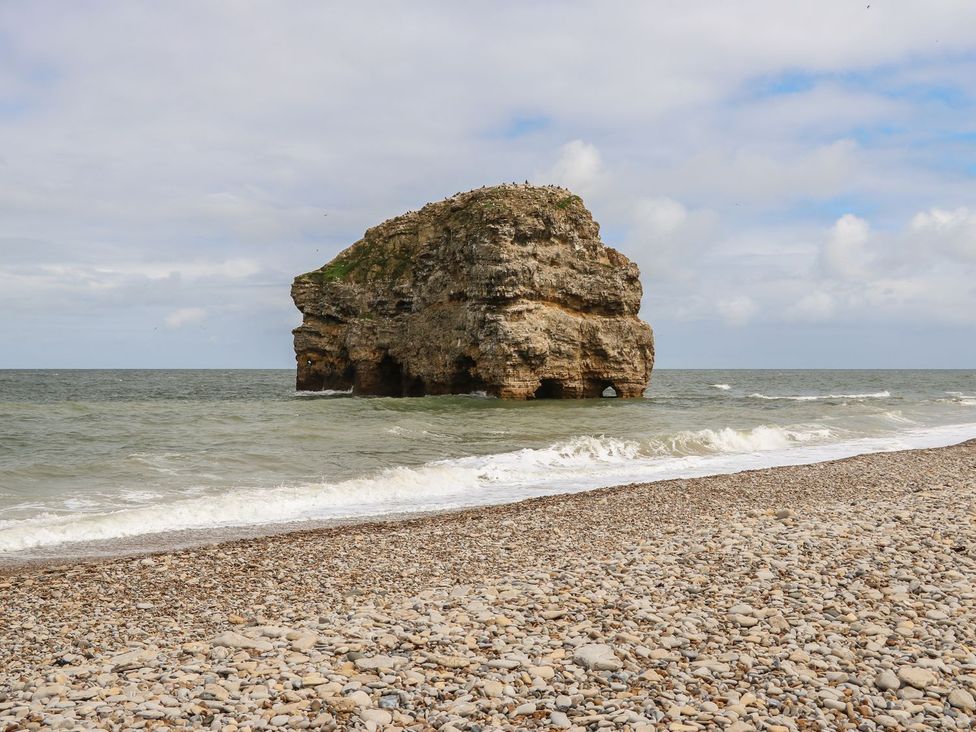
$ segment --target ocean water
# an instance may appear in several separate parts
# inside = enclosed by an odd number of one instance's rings
[[[945,445],[976,437],[976,371],[719,371],[657,370],[643,400],[506,402],[477,395],[396,399],[294,392],[292,370],[184,371],[0,371],[0,562],[83,554],[275,530],[313,523],[495,503],[630,482],[721,473],[777,465],[807,463],[867,452]]]

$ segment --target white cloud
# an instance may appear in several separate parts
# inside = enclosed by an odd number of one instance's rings
[[[684,194],[713,197],[731,205],[765,203],[802,197],[830,197],[857,187],[861,180],[856,171],[864,164],[863,155],[857,144],[848,139],[838,139],[829,142],[797,145],[795,141],[770,143],[771,138],[753,142],[754,128],[743,132],[737,144],[729,145],[723,129],[709,130],[710,139],[701,140],[701,147],[689,155],[673,162],[667,170],[670,186]]]
[[[202,321],[206,316],[206,310],[198,307],[190,307],[176,310],[165,317],[165,325],[169,328],[175,329],[179,328]]]
[[[541,175],[541,179],[547,183],[551,182],[568,188],[582,195],[591,193],[598,188],[604,176],[603,166],[600,154],[596,147],[581,140],[575,140],[561,147],[557,162],[549,171]]]
[[[751,320],[758,310],[757,306],[751,298],[745,295],[738,295],[728,299],[720,300],[717,304],[717,309],[719,313],[730,326],[742,326],[746,324]]]
[[[954,254],[971,259],[976,259],[976,213],[963,206],[952,210],[934,208],[920,212],[913,217],[911,224],[914,241],[921,246],[936,246],[950,254]]]
[[[916,231],[924,231],[928,230],[939,231],[952,231],[971,222],[973,218],[968,209],[963,207],[951,211],[938,208],[933,208],[927,211],[920,212],[915,215],[911,222],[912,229]]]
[[[872,258],[866,247],[870,234],[870,226],[867,221],[852,214],[845,214],[836,221],[825,244],[822,256],[824,268],[829,274],[844,278],[853,278],[863,275]]]
[[[634,218],[638,227],[653,235],[668,235],[673,233],[688,220],[689,215],[685,206],[669,197],[646,199],[639,200],[635,206]]]
[[[242,279],[258,274],[262,268],[256,261],[245,259],[231,259],[222,261],[160,262],[117,267],[100,268],[96,270],[110,274],[118,273],[128,276],[143,276],[155,279],[176,276],[198,279],[205,278]]]
[[[821,291],[816,291],[803,296],[795,303],[785,310],[786,318],[791,320],[816,322],[830,319],[835,314],[836,306],[834,298],[828,293]]]
[[[628,234],[621,246],[638,264],[655,291],[659,291],[671,282],[680,282],[687,295],[687,282],[701,265],[701,256],[716,242],[717,220],[713,212],[705,210],[689,210],[683,203],[668,196],[637,198],[622,218],[628,223]]]

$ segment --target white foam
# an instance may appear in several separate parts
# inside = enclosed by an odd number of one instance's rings
[[[888,398],[892,395],[887,390],[871,393],[849,394],[807,395],[787,395],[783,396],[775,395],[771,396],[758,393],[749,394],[749,398],[772,400],[808,401],[831,400],[852,400],[873,399]]]
[[[725,391],[730,390],[731,386],[728,384],[721,383],[719,384],[715,384],[709,385],[713,388]]]
[[[294,396],[299,397],[306,397],[306,398],[343,396],[347,396],[353,394],[353,389],[349,388],[348,390],[339,390],[325,389],[316,391],[310,390],[297,390],[294,392]]]
[[[829,429],[818,426],[794,429],[762,425],[749,430],[735,430],[728,428],[717,430],[706,429],[692,432],[681,432],[671,438],[669,447],[674,454],[694,454],[702,452],[743,453],[787,448],[791,446],[812,441],[829,439],[833,434]]]
[[[809,463],[862,453],[949,444],[976,437],[976,424],[906,431],[884,437],[837,440],[842,434],[819,425],[800,425],[786,428],[762,425],[748,429],[708,429],[626,440],[608,436],[580,436],[545,447],[438,461],[412,467],[398,466],[352,480],[310,483],[294,486],[253,487],[207,492],[174,500],[104,512],[45,513],[28,519],[0,522],[0,552],[13,552],[79,541],[99,541],[170,531],[285,523],[294,521],[348,518],[508,502],[532,496],[575,491],[615,484],[723,473],[779,465]]]
[[[976,395],[969,395],[962,392],[954,391],[948,391],[944,393],[951,395],[951,398],[945,399],[936,399],[937,402],[958,404],[964,406],[976,406]]]
[[[901,424],[907,424],[916,425],[920,423],[907,417],[900,411],[887,411],[882,414],[883,417],[893,422]]]

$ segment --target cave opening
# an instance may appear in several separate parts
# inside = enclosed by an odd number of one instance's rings
[[[563,397],[563,390],[562,383],[557,379],[542,379],[539,386],[534,393],[533,398],[538,399],[558,399]]]
[[[387,353],[380,361],[377,367],[376,380],[372,390],[374,394],[381,396],[402,396],[403,369],[399,361]]]
[[[399,360],[387,353],[378,364],[375,386],[371,393],[381,396],[423,396],[426,392],[423,380],[408,373]]]
[[[486,385],[476,374],[476,363],[474,359],[468,356],[461,356],[455,360],[453,381],[450,387],[450,392],[456,394],[473,394],[473,393],[486,390]]]
[[[601,397],[606,398],[617,398],[619,395],[619,393],[615,387],[611,384],[609,384],[603,389],[601,393]]]

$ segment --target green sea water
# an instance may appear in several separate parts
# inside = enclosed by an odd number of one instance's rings
[[[395,399],[294,392],[294,373],[288,370],[190,371],[60,371],[0,371],[0,561],[35,556],[58,556],[154,541],[173,533],[224,536],[316,522],[455,508],[635,481],[735,471],[765,466],[809,462],[865,452],[948,444],[976,437],[976,371],[656,371],[644,399],[614,400],[507,402],[476,395]]]

